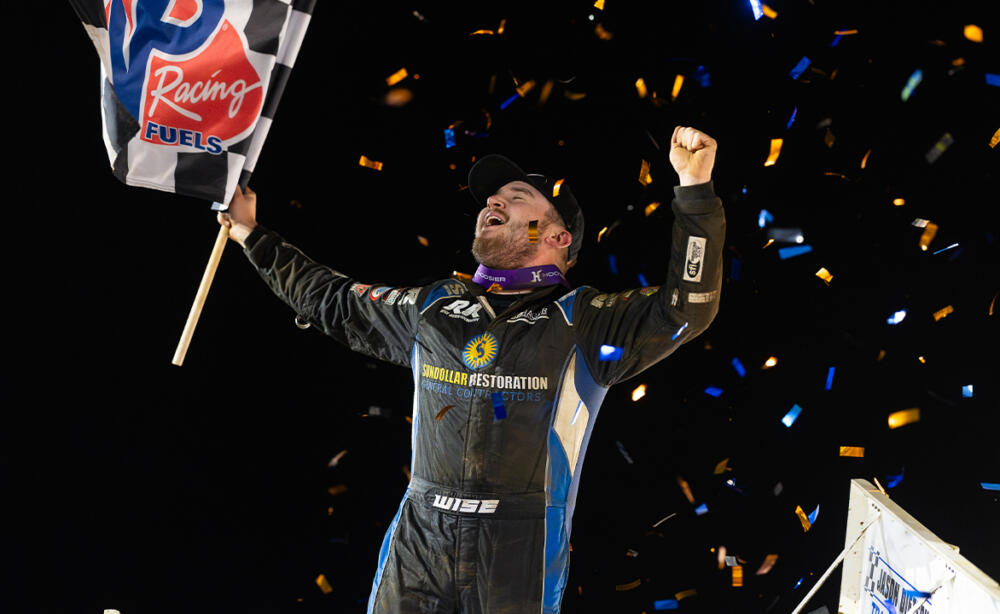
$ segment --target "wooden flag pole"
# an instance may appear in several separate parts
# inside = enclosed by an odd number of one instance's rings
[[[229,235],[229,227],[220,224],[220,229],[193,303],[172,361],[174,365],[181,366],[185,356],[202,309],[204,304]]]

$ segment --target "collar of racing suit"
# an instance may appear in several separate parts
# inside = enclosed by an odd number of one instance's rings
[[[549,286],[555,284],[563,284],[569,289],[570,285],[556,265],[548,264],[516,269],[493,269],[480,264],[471,281],[482,286],[489,292],[495,290],[518,290]]]

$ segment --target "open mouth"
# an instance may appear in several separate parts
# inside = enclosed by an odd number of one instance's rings
[[[496,226],[502,225],[506,222],[500,215],[492,212],[489,212],[485,217],[483,223],[483,227]]]

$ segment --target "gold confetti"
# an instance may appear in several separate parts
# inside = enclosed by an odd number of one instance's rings
[[[894,206],[904,206],[906,202],[904,198],[896,198],[892,201]]]
[[[427,238],[420,235],[417,235],[417,239],[420,244],[425,247],[429,246],[429,241]]]
[[[328,463],[328,467],[336,467],[339,463],[342,458],[347,454],[348,450],[344,449],[334,456]]]
[[[600,242],[601,239],[604,234],[608,231],[608,226],[604,226],[599,232],[597,236],[597,242]]]
[[[605,40],[609,40],[613,38],[613,34],[609,32],[598,22],[595,27],[595,33],[600,39]]]
[[[444,416],[448,411],[454,407],[454,405],[449,405],[444,407],[439,411],[435,417],[435,420],[441,421]]]
[[[493,35],[496,33],[492,30],[486,29],[481,29],[470,33],[470,36],[477,35]]]
[[[405,465],[400,468],[406,477],[408,481],[411,480],[411,474],[410,470],[408,466]]]
[[[678,600],[697,595],[696,589],[686,589],[688,590],[681,591],[675,594],[675,598]]]
[[[551,93],[554,83],[552,80],[548,80],[542,88],[539,96],[539,100],[538,104],[541,105],[545,103],[548,99]]]
[[[636,80],[635,85],[639,98],[645,98],[647,94],[647,88],[643,78],[640,77]]]
[[[877,361],[881,361],[886,355],[886,351],[884,349],[880,349],[880,350],[877,356]]]
[[[945,307],[933,313],[934,321],[938,321],[950,314],[953,313],[954,309],[952,305],[949,305]]]
[[[649,164],[646,160],[642,160],[639,178],[639,182],[644,185],[649,185],[652,181],[649,171]]]
[[[965,64],[965,62],[964,58],[960,57],[953,59],[952,61],[952,65],[955,66],[961,66]]]
[[[964,26],[964,37],[973,42],[979,43],[983,42],[983,31],[979,26],[972,24]]]
[[[688,501],[693,505],[695,502],[691,489],[687,481],[681,476],[677,476],[677,480],[678,484]]]
[[[732,572],[732,587],[743,587],[743,579],[742,566],[736,565],[731,568]]]
[[[316,583],[322,592],[325,594],[332,592],[332,588],[328,582],[324,574],[321,573],[316,579]]]
[[[554,183],[552,193],[552,197],[558,197],[562,185],[565,179],[560,179]]]
[[[844,457],[851,457],[864,458],[864,447],[852,446],[840,446],[839,456]]]
[[[816,276],[821,278],[828,286],[834,277],[825,267],[821,267],[815,274]]]
[[[503,34],[505,27],[506,20],[507,19],[503,18],[498,26],[497,31],[497,35]]]
[[[537,243],[539,240],[538,224],[538,220],[530,220],[528,227],[528,239],[530,243]]]
[[[774,239],[769,239],[762,248],[763,249],[765,249],[774,243]]]
[[[634,589],[641,585],[641,579],[637,579],[634,581],[626,584],[616,585],[615,590],[618,591],[626,591]]]
[[[534,80],[529,80],[529,81],[516,87],[516,90],[521,97],[523,97],[535,87],[536,83]]]
[[[801,507],[802,506],[797,506],[795,512],[799,519],[802,525],[804,532],[808,532],[811,527],[811,523],[808,517]]]
[[[717,568],[720,570],[724,569],[726,564],[726,546],[720,546],[717,555]],[[711,550],[714,551],[714,548]]]
[[[998,129],[993,135],[990,140],[989,145],[991,148],[995,148],[997,144],[1000,144],[1000,129]]]
[[[926,364],[926,360],[924,356],[918,356],[918,360],[923,364]]]
[[[661,204],[660,202],[652,202],[646,206],[644,212],[647,217],[653,213]]]
[[[775,139],[771,139],[770,150],[768,157],[763,166],[771,166],[775,164],[780,154],[782,146],[783,140],[784,139],[779,138]]]
[[[359,162],[360,165],[366,167],[371,168],[378,171],[381,171],[383,167],[383,163],[381,162],[368,159],[365,155],[361,155]]]
[[[593,6],[597,9],[599,10],[603,10],[604,8],[604,0],[596,0]]]
[[[845,30],[837,30],[833,33],[836,35],[850,35],[857,34],[859,30],[855,29],[849,29]]]
[[[775,356],[772,356],[767,359],[762,367],[764,369],[771,368],[777,364],[778,360]]]
[[[996,293],[990,304],[988,311],[988,316],[993,316],[995,311],[995,305],[996,307],[998,297],[1000,297],[1000,293]]]
[[[464,281],[471,281],[473,276],[472,275],[456,271],[453,271],[450,277]]]
[[[758,570],[755,573],[755,575],[763,575],[768,573],[772,569],[778,558],[779,554],[768,554]]]
[[[928,221],[920,238],[919,243],[921,250],[926,251],[936,234],[938,227],[937,225]]]
[[[494,283],[488,288],[486,289],[487,293],[499,292],[503,289],[501,285],[498,283]]]
[[[573,101],[577,101],[582,99],[586,97],[586,93],[578,92],[564,91],[563,95],[566,98]]]
[[[406,68],[400,68],[400,69],[385,79],[388,86],[392,86],[398,83],[407,77],[408,75]]]
[[[872,150],[870,148],[865,154],[862,160],[860,166],[862,170],[866,167],[867,161],[870,155]]]
[[[827,127],[826,132],[824,138],[824,142],[828,148],[832,148],[835,142],[835,137],[829,127]]]
[[[328,493],[334,496],[347,492],[348,488],[346,484],[337,484],[339,485],[332,486],[328,488]]]
[[[888,417],[888,424],[890,429],[895,429],[920,420],[920,408],[909,408],[911,409],[902,410],[891,413]]]
[[[767,5],[762,3],[762,11],[765,16],[771,19],[776,19],[777,15],[778,15],[776,11]]]
[[[640,399],[645,396],[646,392],[646,384],[641,384],[633,390],[631,397],[634,402]]]
[[[671,100],[676,100],[682,87],[684,80],[684,76],[680,74],[677,74],[672,88],[671,96]]]
[[[383,101],[387,106],[400,107],[404,106],[413,99],[413,95],[412,91],[404,87],[397,87],[389,90],[383,98]]]
[[[876,477],[873,476],[873,479],[876,485],[883,495],[884,495],[888,497],[888,494],[882,486]]]
[[[714,475],[719,475],[725,472],[727,469],[729,458],[725,458],[717,464],[713,472]]]
[[[412,424],[412,417],[410,416],[405,416],[404,418],[408,423]]]

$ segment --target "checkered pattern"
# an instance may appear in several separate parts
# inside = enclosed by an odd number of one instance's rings
[[[221,153],[214,154],[191,147],[169,146],[140,139],[143,123],[120,100],[113,81],[108,22],[109,6],[117,4],[125,8],[143,4],[144,0],[69,0],[100,55],[101,62],[103,135],[114,176],[128,185],[156,189],[213,201],[215,209],[225,209],[237,185],[245,186],[252,172],[273,120],[280,99],[307,29],[316,0],[227,0],[223,16],[234,24],[243,23],[242,36],[263,85],[264,96],[260,114],[251,132],[236,142],[224,144]],[[220,100],[218,105],[228,105],[230,101]],[[146,70],[142,65],[131,69]]]

